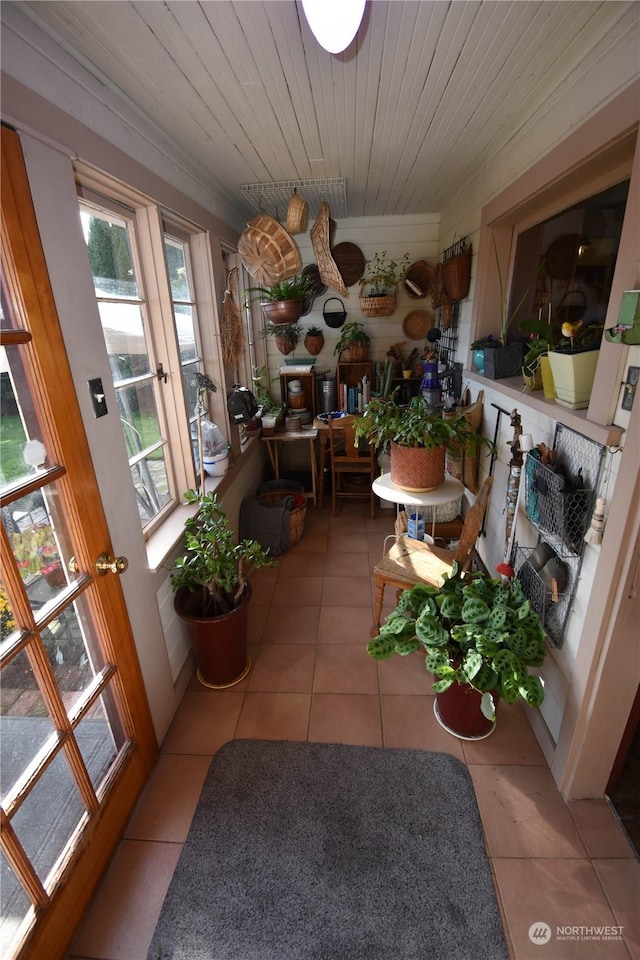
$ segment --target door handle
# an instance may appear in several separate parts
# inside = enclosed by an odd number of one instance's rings
[[[113,558],[106,552],[100,555],[96,561],[95,566],[98,574],[103,576],[110,572],[117,575],[122,574],[128,567],[128,560],[122,556]]]

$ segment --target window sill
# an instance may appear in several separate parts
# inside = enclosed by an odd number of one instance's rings
[[[185,521],[197,512],[198,505],[180,503],[157,529],[153,533],[146,542],[147,562],[150,571],[155,572],[163,568],[171,554],[180,543],[184,533]],[[241,453],[229,467],[226,474],[221,477],[215,477],[205,476],[205,489],[207,493],[217,492],[221,498],[230,485],[238,470],[239,464],[246,453],[258,439],[252,436],[243,447]]]
[[[618,444],[624,431],[622,427],[597,423],[588,419],[588,409],[572,410],[545,398],[542,391],[524,392],[521,377],[496,380],[484,377],[475,371],[464,370],[464,379],[470,379],[484,387],[499,392],[520,404],[525,403],[529,407],[559,422],[581,434],[605,446]]]

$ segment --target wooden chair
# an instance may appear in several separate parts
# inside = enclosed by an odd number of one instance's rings
[[[394,543],[382,560],[374,567],[373,574],[375,581],[374,622],[371,631],[372,638],[379,633],[385,586],[390,585],[400,590],[409,589],[420,582],[441,586],[443,582],[443,573],[451,573],[452,563],[456,560],[463,571],[471,570],[477,539],[486,510],[493,479],[489,476],[482,485],[474,503],[467,511],[458,547],[456,552],[402,535]]]
[[[360,418],[355,415],[349,415],[338,419],[329,418],[329,445],[332,485],[332,515],[336,517],[336,507],[338,498],[351,499],[369,498],[371,518],[375,516],[375,497],[371,486],[376,474],[375,447],[368,443],[365,450],[359,447],[354,434],[355,422]],[[353,481],[355,476],[361,478],[362,490],[347,489],[342,482]]]

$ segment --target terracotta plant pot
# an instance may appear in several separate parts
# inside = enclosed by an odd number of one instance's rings
[[[392,441],[390,446],[391,458],[391,481],[403,489],[412,492],[425,492],[434,489],[445,481],[445,467],[446,451],[444,446],[430,449],[422,447],[408,447],[397,444]]]
[[[227,614],[204,619],[189,612],[190,602],[194,596],[186,587],[178,589],[174,599],[174,607],[179,617],[186,623],[191,644],[196,658],[198,679],[206,686],[215,687],[228,687],[237,683],[245,677],[250,668],[250,659],[247,652],[247,633],[248,611],[252,590],[247,582],[239,605]]]
[[[293,347],[285,338],[276,336],[275,341],[277,348],[281,354],[285,355],[285,356],[291,353],[293,349]]]
[[[312,356],[317,356],[321,351],[325,341],[323,336],[314,336],[306,335],[304,341],[304,345],[308,353]]]
[[[434,702],[434,713],[438,721],[448,732],[461,739],[470,740],[477,740],[487,738],[495,728],[495,723],[483,715],[480,704],[483,695],[469,685],[455,682],[446,691],[436,694]],[[493,693],[494,701],[497,707],[497,694]]]

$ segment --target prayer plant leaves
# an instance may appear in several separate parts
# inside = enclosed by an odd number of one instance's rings
[[[541,680],[529,672],[530,668],[541,666],[546,656],[545,633],[538,616],[525,596],[518,581],[493,578],[481,572],[462,574],[454,564],[451,575],[444,578],[442,588],[421,584],[402,592],[395,610],[388,616],[380,630],[380,635],[369,642],[367,651],[377,659],[386,659],[395,653],[405,656],[424,649],[426,670],[436,678],[432,690],[442,693],[455,682],[470,685],[482,693],[483,714],[491,719],[495,718],[494,693],[511,703],[520,699],[532,706],[540,706],[545,692]]]

